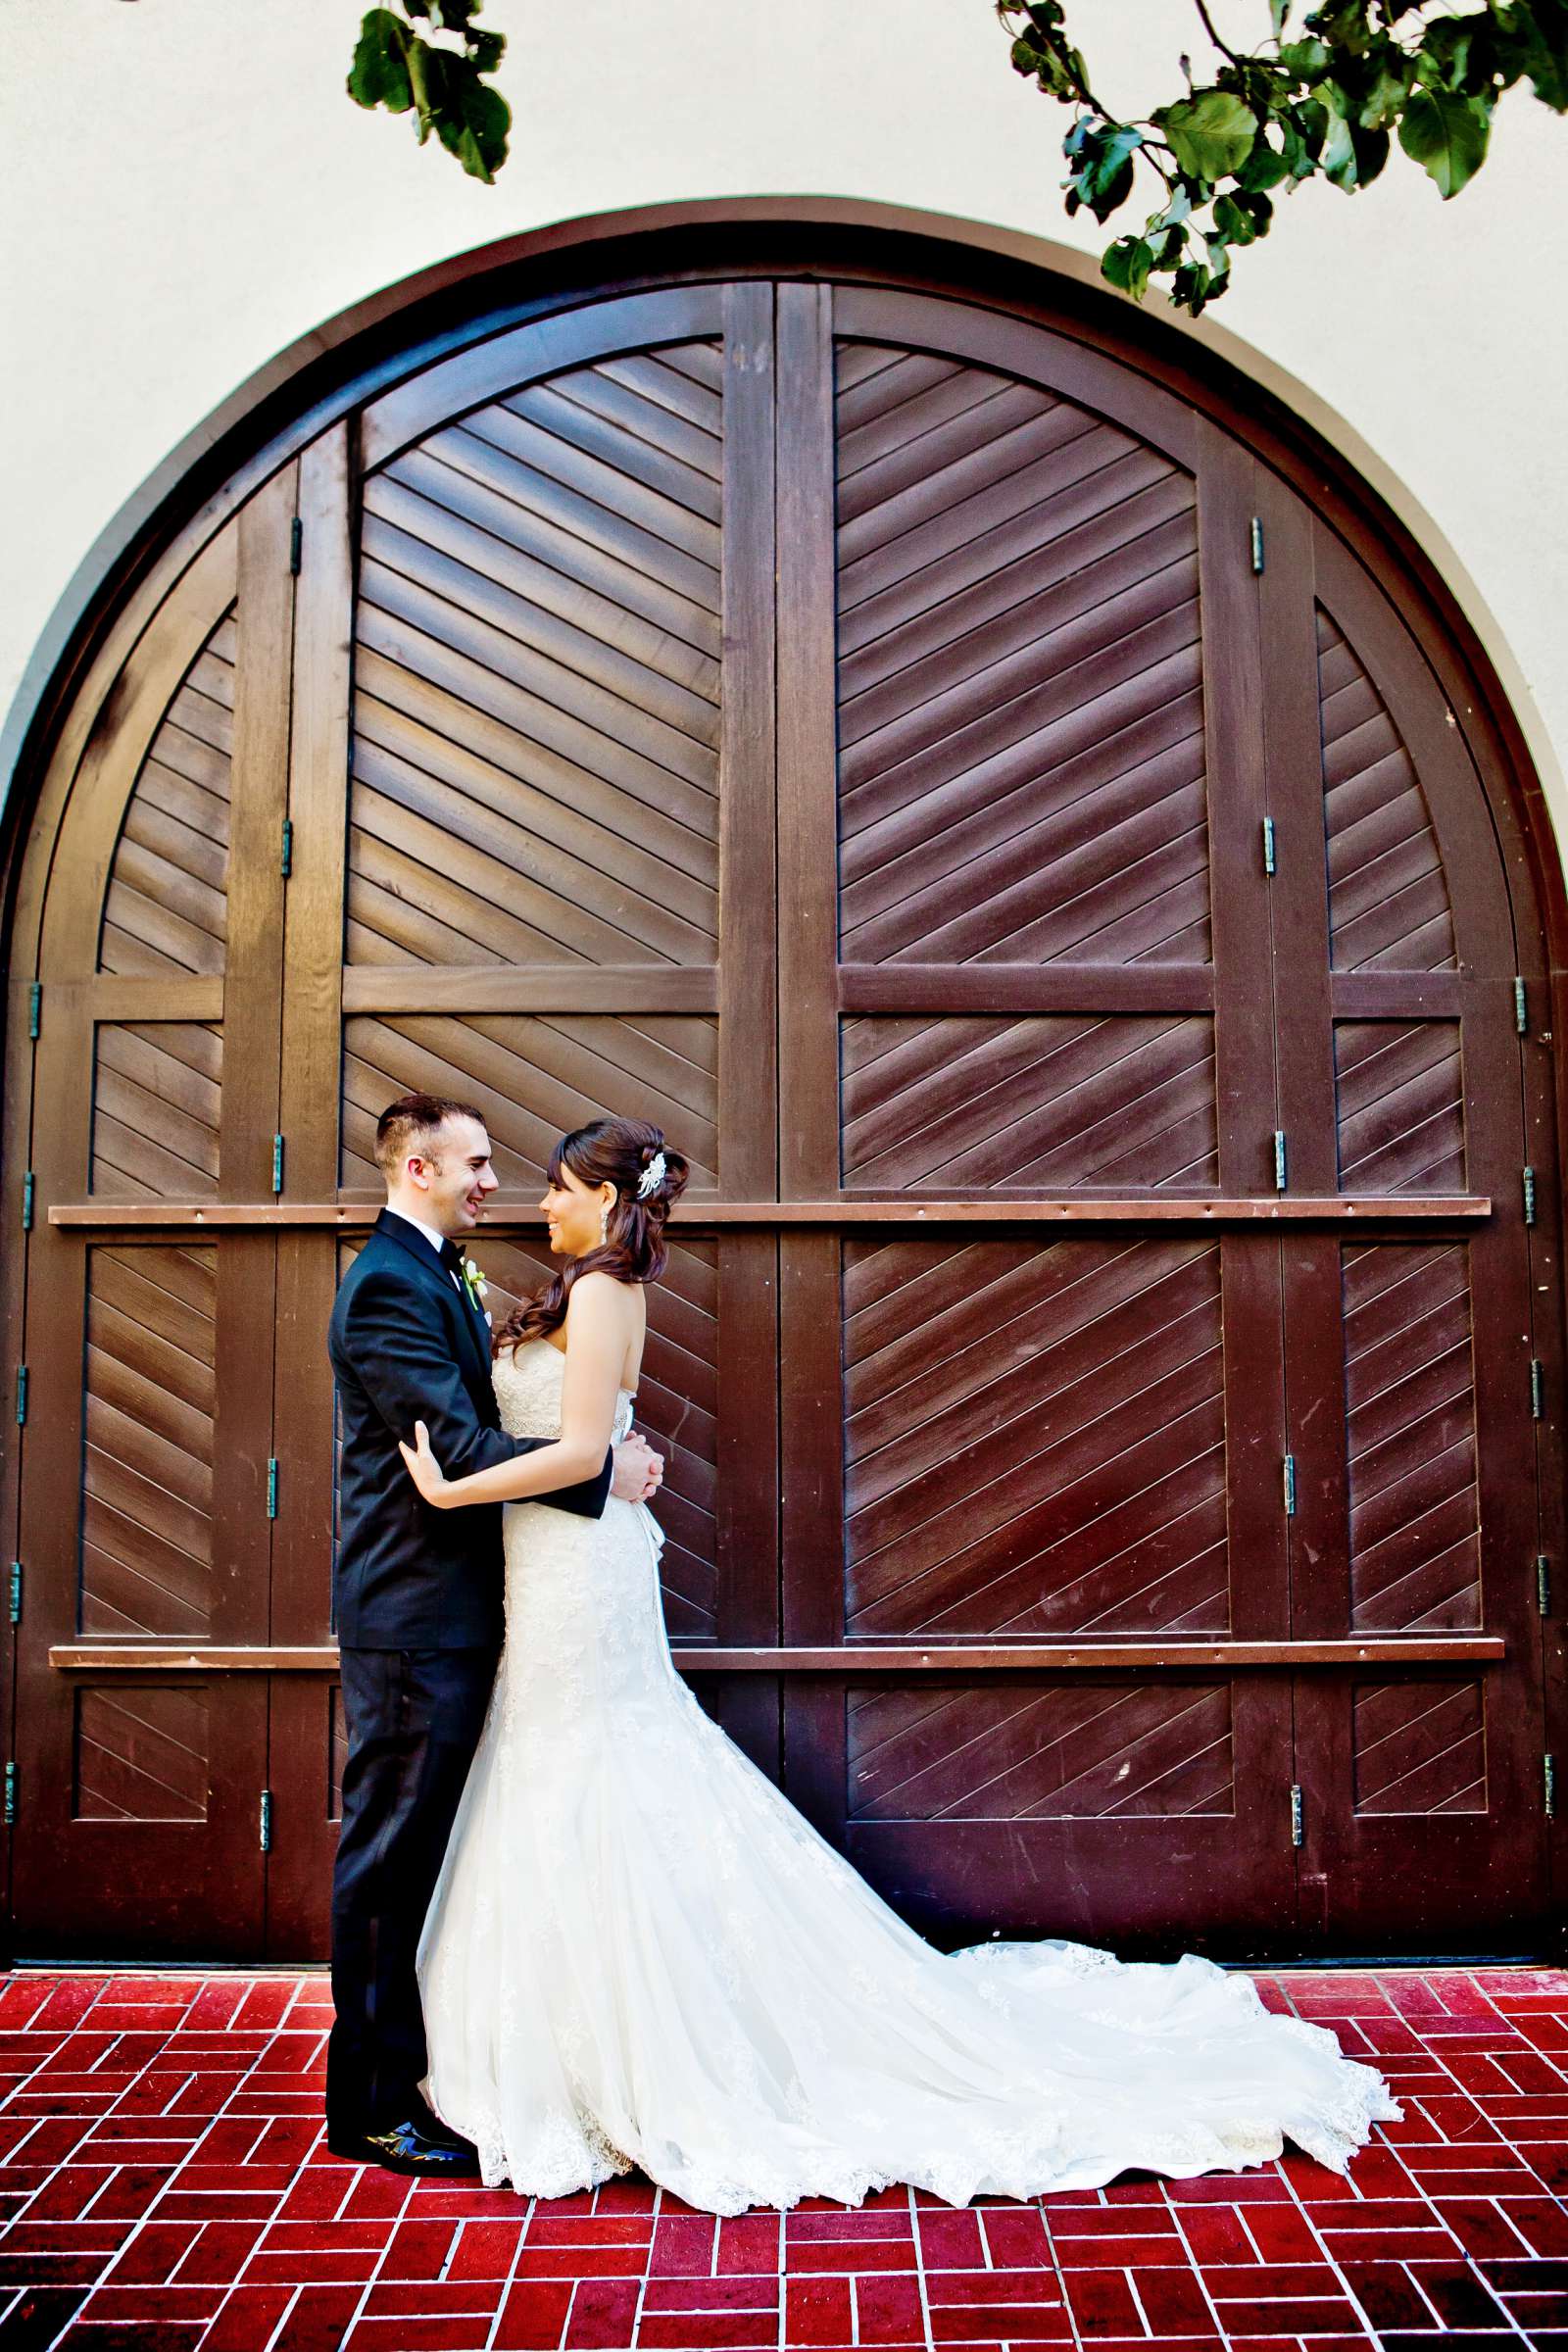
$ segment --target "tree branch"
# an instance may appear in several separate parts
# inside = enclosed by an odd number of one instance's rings
[[[1241,61],[1237,54],[1219,35],[1213,24],[1204,0],[1194,0],[1198,13],[1212,44],[1224,54],[1233,65],[1240,65]]]

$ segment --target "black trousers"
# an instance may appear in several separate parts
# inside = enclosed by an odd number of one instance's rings
[[[426,2112],[416,2086],[426,2070],[426,2047],[415,1968],[419,1935],[483,1722],[500,1653],[497,1646],[474,1649],[341,1650],[342,1693],[349,1747],[343,1781],[341,1835],[333,1880],[331,1983],[335,2014],[327,2054],[326,2111],[329,2132],[350,2134],[388,2127]]]

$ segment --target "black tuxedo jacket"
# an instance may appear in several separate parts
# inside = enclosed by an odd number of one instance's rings
[[[328,1343],[342,1415],[338,1551],[334,1576],[335,1624],[341,1644],[366,1648],[465,1648],[499,1643],[503,1629],[503,1560],[501,1505],[435,1510],[420,1497],[398,1453],[399,1438],[412,1444],[416,1419],[426,1421],[434,1454],[449,1478],[502,1464],[550,1441],[507,1436],[501,1429],[491,1380],[489,1331],[482,1313],[451,1275],[424,1237],[406,1220],[385,1210],[340,1288],[330,1321]],[[611,1458],[596,1479],[538,1498],[578,1514],[599,1517],[609,1494]]]

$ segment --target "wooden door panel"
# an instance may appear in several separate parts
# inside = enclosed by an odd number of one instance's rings
[[[1331,615],[1317,608],[1318,657],[1333,965],[1337,969],[1453,970],[1456,951],[1447,886],[1421,785],[1409,754],[1372,678]]]
[[[1036,385],[1009,384],[989,370],[842,340],[837,347],[839,785],[843,959],[873,964],[912,956],[923,961],[1202,958],[1209,953],[1196,504],[1191,480],[1142,443]]]
[[[1152,1953],[1245,1950],[1288,1930],[1296,1906],[1285,1796],[1290,1755],[1289,1694],[1276,1685],[1230,1676],[1027,1678],[1001,1671],[974,1685],[938,1677],[915,1686],[851,1681],[844,1694],[847,1850],[887,1896],[944,1942],[991,1933],[1062,1936]]]
[[[222,972],[224,962],[237,637],[232,610],[222,616],[191,665],[151,742],[127,802],[103,906],[96,968],[110,974],[176,975]]]
[[[347,948],[349,963],[710,964],[716,960],[723,448],[722,358],[717,343],[676,345],[526,385],[407,449],[367,480],[356,610],[357,655]]]
[[[1351,1623],[1356,1632],[1467,1629],[1482,1623],[1480,1526],[1469,1270],[1463,1245],[1374,1243],[1343,1250]]]
[[[871,1015],[842,1025],[843,1181],[848,1189],[958,1191],[1019,1185],[1054,1191],[1096,1185],[1117,1193],[1173,1185],[1188,1190],[1218,1184],[1218,1152],[1212,1020],[1200,1016],[923,1018]]]
[[[597,1016],[564,1011],[547,1017],[357,1017],[346,1022],[344,1044],[343,1182],[365,1188],[374,1185],[374,1122],[388,1102],[416,1089],[473,1101],[487,1121],[501,1182],[509,1193],[537,1198],[551,1148],[562,1133],[608,1114],[640,1116],[658,1123],[691,1161],[693,1188],[712,1190],[717,1180],[717,1021],[700,1016]]]
[[[930,1639],[1222,1629],[1229,1623],[1219,1251],[1214,1242],[1059,1241],[1036,1248],[963,1237],[950,1243],[852,1244],[846,1251],[846,1631],[853,1636]],[[890,1258],[899,1265],[896,1337],[883,1313],[880,1346],[861,1356],[854,1307],[861,1288],[888,1282]],[[966,1287],[954,1296],[956,1267]]]
[[[1333,1028],[1340,1188],[1384,1193],[1430,1191],[1452,1196],[1466,1190],[1464,1076],[1459,1022],[1382,1020],[1337,1021]]]
[[[220,1174],[220,1125],[223,1040],[221,1023],[153,1021],[142,1023],[97,1023],[95,1029],[90,1188],[95,1199],[133,1201],[150,1199],[204,1200],[217,1198]]]

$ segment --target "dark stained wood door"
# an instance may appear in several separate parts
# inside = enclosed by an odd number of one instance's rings
[[[939,1937],[1054,1933],[1148,1951],[1536,1949],[1546,1916],[1538,1561],[1558,1543],[1538,1461],[1556,1360],[1555,1172],[1515,1013],[1543,1000],[1543,953],[1442,678],[1359,559],[1242,440],[1103,343],[1008,311],[874,281],[832,284],[760,275],[632,290],[433,349],[250,498],[131,653],[32,879],[43,994],[30,1120],[39,1218],[28,1244],[15,1917],[23,1950],[321,1953],[341,1751],[329,1606],[336,1440],[323,1334],[336,1281],[375,1206],[374,1116],[410,1086],[472,1098],[488,1118],[503,1189],[478,1249],[498,1314],[543,1272],[536,1192],[553,1136],[605,1110],[658,1118],[695,1170],[652,1320],[640,1417],[667,1452],[665,1607],[683,1667],[721,1722],[901,1908]]]
[[[1417,650],[1352,559],[1243,448],[1102,357],[1012,320],[897,291],[781,287],[781,490],[786,621],[781,626],[781,1191],[839,1202],[840,1230],[784,1243],[784,1478],[812,1507],[784,1525],[786,1638],[839,1653],[787,1690],[786,1783],[900,1904],[943,1936],[1053,1928],[1141,1947],[1260,1950],[1295,1933],[1314,1948],[1455,1949],[1546,1932],[1538,1554],[1522,1102],[1514,983],[1522,958],[1478,780]],[[987,1218],[1035,1195],[1069,1211],[1066,1235]],[[1306,1195],[1322,1219],[1267,1227]]]

